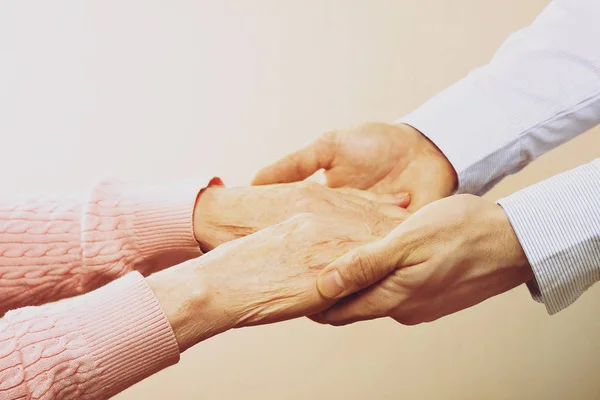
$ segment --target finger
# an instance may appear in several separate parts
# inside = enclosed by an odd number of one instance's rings
[[[322,296],[329,299],[338,299],[349,295],[374,284],[396,269],[398,258],[393,241],[388,234],[386,238],[350,251],[327,266],[319,275],[317,279],[317,288]]]
[[[322,313],[317,313],[319,314],[315,314],[307,316],[308,319],[312,320],[312,321],[322,325],[326,325],[327,323],[326,321],[322,319]]]
[[[328,324],[336,326],[346,325],[360,321],[370,320],[386,316],[391,307],[388,296],[383,296],[380,288],[376,286],[355,294],[339,302],[330,308],[318,314],[313,320],[321,324]]]
[[[353,195],[359,197],[372,201],[375,201],[384,204],[389,204],[404,208],[408,207],[411,202],[411,197],[409,193],[384,194],[380,194],[362,190],[351,188],[339,188],[335,190],[345,194]]]
[[[451,195],[454,191],[454,180],[448,176],[436,174],[426,174],[427,178],[421,180],[417,183],[414,184],[411,198],[411,202],[408,208],[412,213],[431,203]]]
[[[444,197],[442,194],[432,191],[428,191],[424,190],[412,195],[410,204],[407,207],[409,211],[414,212],[427,205],[440,199]]]
[[[337,192],[349,195],[348,199],[362,207],[370,205],[366,203],[378,203],[377,212],[383,215],[392,221],[399,223],[405,220],[411,214],[403,206],[406,202],[406,198],[410,203],[410,195],[379,194],[357,189],[347,188],[343,188],[339,189],[335,189]],[[396,195],[397,196],[395,205],[392,201]],[[401,199],[405,195],[404,200]]]
[[[387,217],[391,221],[395,221],[397,224],[403,221],[411,214],[403,206],[406,202],[406,198],[410,203],[410,196],[406,193],[403,201],[402,199],[403,195],[383,194],[379,194],[351,188],[341,188],[337,189],[333,189],[340,193],[351,195],[347,198],[356,204],[362,207],[367,206],[366,202],[378,203],[377,212]],[[395,196],[399,196],[395,199],[396,204],[391,200],[394,200]]]
[[[404,221],[410,216],[410,212],[403,208],[395,206],[389,205],[382,205],[378,207],[378,213],[385,217],[381,222],[382,226],[391,226],[395,227],[399,224]],[[388,234],[388,231],[384,232]]]
[[[252,181],[252,185],[260,185],[295,182],[303,180],[309,177],[319,170],[330,168],[335,155],[335,143],[333,133],[329,133],[324,135],[306,147],[295,152],[264,168],[257,173]]]

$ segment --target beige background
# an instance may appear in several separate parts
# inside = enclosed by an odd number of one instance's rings
[[[219,173],[229,185],[245,185],[256,169],[330,129],[367,121],[392,121],[486,60],[509,33],[529,23],[545,4],[544,0],[519,1],[445,0],[354,0],[96,1],[0,1],[0,134],[3,150],[0,159],[0,184],[5,192],[40,192],[83,189],[95,177],[108,174],[138,181],[161,181],[202,173]],[[305,320],[230,332],[201,344],[184,354],[179,364],[124,392],[118,399],[526,399],[587,399],[600,398],[599,287],[594,288],[572,307],[551,318],[523,287],[472,309],[425,326],[407,327],[383,320],[342,328],[322,327]],[[596,157],[600,138],[589,133],[536,162],[519,175],[506,180],[489,195],[494,198]]]

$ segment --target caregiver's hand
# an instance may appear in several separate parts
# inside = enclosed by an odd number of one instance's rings
[[[296,183],[255,187],[228,188],[215,185],[204,190],[197,201],[194,217],[194,229],[196,238],[204,251],[210,250],[225,242],[251,234],[266,227],[276,224],[298,214],[307,212],[319,215],[333,215],[351,218],[359,224],[366,224],[375,232],[388,231],[405,219],[408,212],[397,206],[405,206],[409,201],[407,194],[393,195],[381,195],[354,189],[332,189],[313,182]]]
[[[325,312],[312,318],[318,321],[338,325],[388,316],[403,324],[414,324],[431,321],[474,305],[517,286],[534,277],[526,257],[505,213],[499,205],[471,195],[460,195],[437,201],[425,207],[414,214],[382,240],[353,250],[326,267],[318,279],[318,288],[325,298],[344,299]]]
[[[320,270],[338,257],[355,247],[379,239],[358,219],[339,217],[320,217],[309,214],[301,214],[289,220],[219,247],[206,255],[155,274],[147,278],[173,328],[182,351],[200,341],[232,328],[276,322],[319,312],[333,304],[320,295],[314,283]]]
[[[417,130],[407,125],[394,125],[382,123],[369,123],[355,128],[325,133],[312,144],[289,155],[258,172],[253,181],[253,185],[259,185],[299,181],[308,177],[319,170],[324,168],[328,187],[349,187],[366,190],[376,193],[408,193],[412,196],[409,210],[414,211],[433,201],[451,195],[457,183],[456,174],[451,164],[436,146]]]

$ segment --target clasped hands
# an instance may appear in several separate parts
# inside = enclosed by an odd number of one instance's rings
[[[194,218],[195,235],[206,255],[161,272],[169,275],[169,285],[154,285],[158,299],[168,299],[163,305],[182,349],[231,328],[270,323],[306,315],[318,322],[339,325],[387,316],[408,325],[431,321],[471,306],[532,279],[533,275],[517,238],[502,208],[487,200],[471,195],[451,196],[458,182],[453,168],[441,152],[418,131],[406,125],[367,124],[357,128],[327,133],[308,146],[261,170],[249,188],[208,187],[198,198]],[[328,187],[302,181],[320,169],[324,169]]]

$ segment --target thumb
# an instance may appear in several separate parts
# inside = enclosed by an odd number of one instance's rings
[[[388,237],[379,241],[357,248],[347,253],[330,264],[320,273],[317,279],[317,287],[321,295],[328,299],[338,299],[346,296],[368,287],[382,279],[396,269],[399,257]]]
[[[294,182],[303,180],[309,177],[320,169],[329,169],[335,156],[334,145],[334,134],[326,134],[321,137],[309,145],[289,155],[262,169],[257,173],[252,181],[252,185],[262,185]]]

